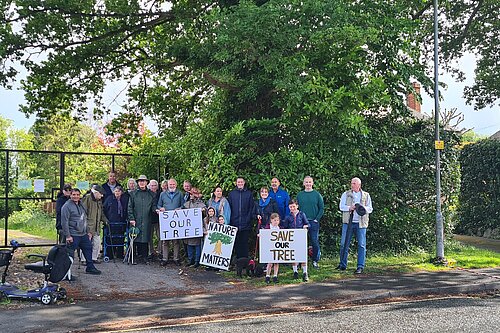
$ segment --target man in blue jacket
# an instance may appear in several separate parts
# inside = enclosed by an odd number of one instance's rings
[[[280,186],[281,184],[278,178],[274,177],[271,181],[271,189],[269,192],[269,196],[276,201],[279,211],[280,218],[283,223],[286,217],[290,214],[289,205],[290,196],[287,191]]]
[[[249,248],[249,244],[248,244],[250,232],[252,229],[252,219],[255,218],[255,205],[252,191],[249,190],[245,185],[245,181],[243,177],[238,177],[236,181],[236,188],[229,193],[228,197],[228,201],[230,205],[231,211],[230,225],[237,227],[238,229],[235,241],[234,247],[236,254],[236,259],[246,257],[248,257]]]

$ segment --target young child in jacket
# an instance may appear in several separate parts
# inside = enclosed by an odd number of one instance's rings
[[[290,214],[285,218],[283,225],[284,229],[302,229],[302,228],[306,229],[309,227],[308,220],[306,216],[303,212],[299,211],[298,201],[292,198],[289,203]],[[307,263],[301,263],[303,273],[302,277],[304,282],[306,282],[309,280],[308,276],[307,267]],[[294,279],[299,279],[298,270],[298,263],[293,263],[292,265],[294,273],[293,274]]]
[[[278,279],[279,263],[269,263],[267,264],[266,275],[265,280],[267,284],[269,284],[271,280],[271,271],[274,270],[273,281],[273,283],[278,283]],[[271,230],[278,230],[281,228],[279,227],[280,221],[280,217],[278,213],[272,213],[270,216],[270,222],[267,227]]]
[[[217,221],[216,212],[214,207],[209,207],[207,210],[207,215],[204,219],[203,227],[203,231],[204,237],[208,234],[208,224],[211,223],[217,223]]]

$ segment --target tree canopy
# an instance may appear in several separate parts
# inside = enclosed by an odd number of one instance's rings
[[[1,84],[8,84],[15,75],[14,61],[27,68],[28,76],[22,83],[28,101],[22,110],[43,120],[51,119],[53,114],[70,114],[82,118],[87,117],[90,100],[97,117],[111,111],[103,102],[103,92],[110,82],[124,83],[127,102],[108,127],[109,131],[130,134],[147,115],[158,123],[160,138],[146,137],[137,150],[166,155],[169,165],[166,175],[189,178],[207,193],[217,184],[228,190],[237,175],[243,175],[254,188],[268,184],[270,175],[278,175],[291,193],[296,194],[305,175],[313,175],[318,189],[324,194],[327,207],[323,233],[325,242],[337,245],[338,227],[337,200],[352,176],[360,176],[378,207],[374,213],[372,248],[402,250],[431,245],[434,215],[432,131],[422,122],[410,119],[403,97],[413,89],[410,81],[418,79],[427,90],[432,90],[431,68],[426,58],[432,31],[432,1],[342,0],[289,0],[161,1],[1,0],[3,5],[0,46]],[[457,177],[454,147],[455,137],[445,136],[450,148],[444,156],[443,194],[453,203]],[[449,50],[441,55],[450,61],[473,48],[476,29],[472,27],[462,36],[472,47],[452,44],[452,30],[441,38]],[[474,5],[475,1],[442,1],[441,18],[449,29],[460,21],[447,21],[453,12],[478,18],[452,4]],[[495,91],[480,83],[480,90],[471,90],[471,96],[495,96]],[[495,1],[476,1],[484,12],[495,6]],[[482,99],[488,105],[495,101]]]
[[[424,50],[432,45],[432,0],[410,1],[271,0],[195,1],[134,1],[2,0],[0,55],[0,83],[7,85],[17,72],[15,64],[25,66],[29,75],[23,82],[27,103],[21,109],[27,114],[35,114],[40,118],[47,118],[53,113],[77,113],[81,118],[87,115],[88,101],[93,100],[97,117],[110,109],[102,103],[102,95],[106,85],[114,81],[126,82],[127,104],[113,124],[115,130],[123,128],[124,123],[138,124],[143,115],[148,115],[158,122],[161,129],[170,128],[181,134],[189,123],[200,117],[201,110],[220,101],[221,96],[242,112],[231,112],[232,118],[247,119],[263,116],[267,117],[314,106],[312,111],[340,114],[386,104],[398,94],[410,90],[409,79],[418,79],[428,89],[433,83],[425,74],[429,73]],[[479,107],[493,104],[499,95],[497,82],[498,62],[498,4],[495,0],[440,1],[442,58],[448,65],[467,51],[478,55],[477,81],[467,91],[467,98]]]

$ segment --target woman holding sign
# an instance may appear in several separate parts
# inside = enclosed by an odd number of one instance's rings
[[[297,209],[299,208],[297,200],[293,199],[289,203],[290,214],[285,218],[284,225],[284,229],[299,229],[303,228],[306,229],[310,226],[307,218],[305,214]],[[308,281],[307,263],[301,263],[302,268],[303,272],[303,281],[306,282]],[[298,270],[298,263],[293,263],[294,279],[299,279]]]

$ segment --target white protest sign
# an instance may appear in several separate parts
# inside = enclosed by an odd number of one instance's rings
[[[238,228],[233,226],[216,223],[209,223],[207,228],[208,233],[204,241],[201,257],[200,264],[224,270],[229,270],[229,266],[233,248]]]
[[[277,230],[261,229],[259,235],[259,261],[263,263],[293,263],[298,262],[300,263],[307,262],[307,229],[281,229]]]
[[[159,213],[160,233],[160,240],[169,240],[201,237],[203,236],[202,217],[202,212],[201,208],[192,208],[190,209],[184,209],[165,211]]]

